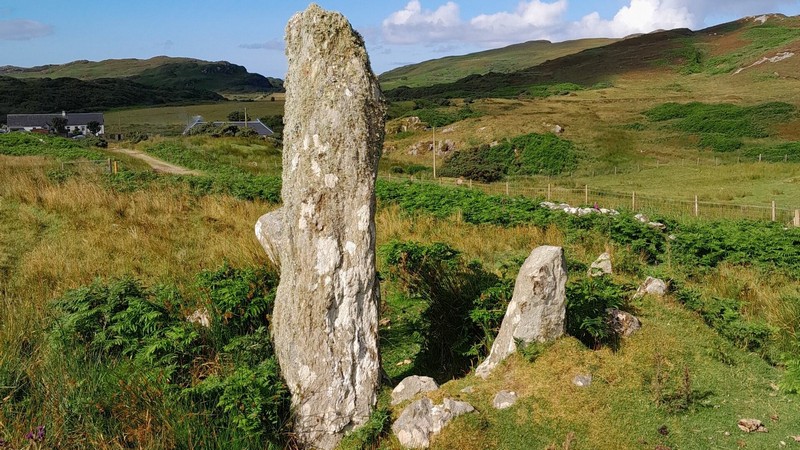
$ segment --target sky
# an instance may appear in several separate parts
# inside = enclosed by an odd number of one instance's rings
[[[283,42],[285,24],[293,14],[308,7],[307,1],[277,0],[110,0],[103,1],[75,0],[0,0],[0,64],[27,67],[48,64],[60,64],[76,60],[99,60],[125,58],[146,58],[162,55],[188,57],[213,61],[226,60],[266,76],[284,78],[287,66]],[[747,16],[767,13],[800,14],[800,0],[450,0],[376,0],[372,1],[316,0],[322,8],[342,12],[364,37],[374,71],[380,73],[405,65],[446,56],[469,53],[532,40],[546,39],[554,42],[589,37],[619,37],[662,29],[684,28],[699,29]]]

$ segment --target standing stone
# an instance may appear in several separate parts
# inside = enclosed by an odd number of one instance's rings
[[[312,4],[307,10],[291,18],[286,29],[286,51],[289,67],[285,82],[286,88],[282,195],[284,207],[274,216],[266,216],[258,224],[259,240],[267,249],[276,247],[281,273],[273,315],[272,330],[282,374],[291,392],[294,411],[294,432],[301,444],[314,448],[330,449],[336,446],[346,432],[366,423],[376,403],[380,377],[380,369],[377,337],[379,292],[375,263],[374,185],[384,136],[385,107],[377,80],[372,71],[362,38],[341,14],[326,11]],[[263,236],[275,230],[279,236]]]
[[[476,370],[476,375],[485,379],[500,362],[516,351],[516,339],[525,343],[544,342],[556,339],[564,333],[564,327],[566,295],[565,287],[567,278],[566,263],[562,247],[542,246],[533,250],[519,271],[512,298],[488,358],[480,364]]]
[[[646,294],[650,294],[658,296],[662,296],[666,294],[668,289],[666,282],[660,279],[655,278],[648,276],[644,283],[640,286],[634,296],[634,300],[640,298],[646,295]]]

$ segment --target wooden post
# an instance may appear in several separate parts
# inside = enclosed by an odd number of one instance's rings
[[[632,210],[636,211],[635,210],[636,208],[636,200],[635,191],[633,191],[632,194]]]
[[[800,227],[800,209],[796,209],[798,210],[795,210],[794,221],[794,226],[796,227]]]
[[[472,189],[472,179],[469,179],[469,188]]]
[[[113,161],[113,174],[117,174],[118,172],[118,161],[114,160],[116,161]]]
[[[505,187],[506,192],[506,196],[509,196],[509,184],[507,181]]]
[[[113,170],[112,165],[112,160],[111,158],[107,158],[107,162],[108,172],[111,173],[112,173]]]
[[[698,197],[699,196],[695,195],[694,200],[694,208],[695,216],[698,217],[699,217],[699,206]]]
[[[585,203],[587,206],[589,202],[588,198],[588,185],[589,184],[585,185],[584,194],[585,192]]]
[[[762,154],[759,154],[759,158],[758,161],[761,162],[762,162]]]
[[[776,202],[773,200],[771,203],[771,219],[774,223],[776,220]]]
[[[787,153],[784,157],[784,162],[787,162],[788,160],[788,155]]]
[[[614,174],[616,177],[617,173],[617,166],[615,166],[614,170]]]
[[[551,185],[552,184],[548,183],[547,192],[547,200],[550,201],[551,199]]]

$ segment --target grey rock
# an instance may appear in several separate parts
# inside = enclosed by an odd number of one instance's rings
[[[493,344],[489,357],[480,364],[476,370],[476,375],[485,379],[499,363],[516,351],[516,340],[526,343],[551,341],[564,334],[565,303],[566,299],[565,286],[567,278],[566,263],[562,247],[542,246],[533,250],[521,268],[515,284],[513,295],[501,325],[498,335]]]
[[[493,408],[500,410],[506,409],[514,405],[518,399],[516,392],[504,390],[497,393],[493,399]]]
[[[264,249],[270,261],[274,264],[276,268],[280,269],[280,249],[284,242],[285,236],[283,230],[283,217],[284,213],[283,208],[279,208],[260,217],[256,223],[255,228],[255,234],[259,242]]]
[[[596,277],[614,273],[611,260],[611,256],[607,252],[600,255],[591,265],[588,271],[588,275],[591,277]]]
[[[470,394],[474,393],[474,387],[475,386],[471,385],[460,390],[461,393]]]
[[[587,387],[591,385],[593,378],[591,374],[579,374],[574,377],[572,382],[575,386],[582,387]]]
[[[441,432],[444,427],[454,418],[474,411],[473,407],[468,403],[445,398],[442,404],[436,406],[428,397],[416,401],[407,406],[392,426],[392,431],[404,447],[417,449],[430,447],[430,439]]]
[[[391,396],[391,405],[393,406],[413,398],[419,394],[434,391],[439,388],[438,384],[432,378],[425,376],[415,376],[410,376],[401,381],[392,391]]]
[[[626,337],[630,336],[641,328],[641,323],[639,319],[630,313],[613,308],[611,308],[606,310],[608,323],[613,332],[619,336]]]
[[[636,293],[634,294],[634,298],[640,298],[647,294],[662,296],[666,294],[668,289],[666,282],[660,279],[655,278],[648,276],[644,283],[638,288]]]
[[[271,248],[282,269],[273,312],[272,331],[282,374],[292,395],[295,435],[303,446],[325,450],[334,448],[345,433],[366,423],[376,403],[380,377],[380,364],[377,339],[379,292],[375,266],[374,184],[384,136],[385,107],[377,80],[371,69],[363,40],[342,15],[311,5],[307,10],[292,17],[286,27],[286,51],[289,67],[286,79],[286,111],[284,133],[282,197],[284,206],[274,217],[268,216],[260,226],[262,233],[259,240],[269,253]],[[279,225],[281,231],[274,235],[269,231]]]

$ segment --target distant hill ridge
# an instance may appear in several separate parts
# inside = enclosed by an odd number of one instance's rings
[[[400,68],[382,74],[380,78],[388,99],[397,101],[424,98],[512,97],[531,95],[537,86],[564,83],[573,83],[588,87],[600,83],[613,83],[615,76],[638,72],[677,72],[688,75],[701,73],[711,76],[729,74],[782,52],[792,51],[800,54],[800,16],[790,17],[779,14],[766,14],[746,18],[700,30],[678,29],[631,36],[603,44],[597,40],[571,41],[571,45],[561,49],[564,54],[521,68],[510,70],[513,66],[497,69],[499,61],[507,61],[517,58],[524,62],[536,58],[536,49],[549,48],[551,55],[557,44],[537,41],[474,54],[440,59]],[[452,77],[440,77],[443,81],[437,81],[439,68],[453,66]],[[792,60],[785,64],[792,66],[796,63]],[[458,74],[463,75],[455,80],[451,79]]]
[[[220,93],[270,93],[284,90],[282,80],[248,72],[246,68],[226,61],[211,62],[192,58],[159,56],[149,59],[111,59],[100,61],[79,60],[64,64],[53,64],[27,68],[12,66],[0,66],[0,75],[23,79],[42,78],[74,78],[85,81],[109,78],[122,78],[153,87],[182,89],[183,88],[208,90]]]

